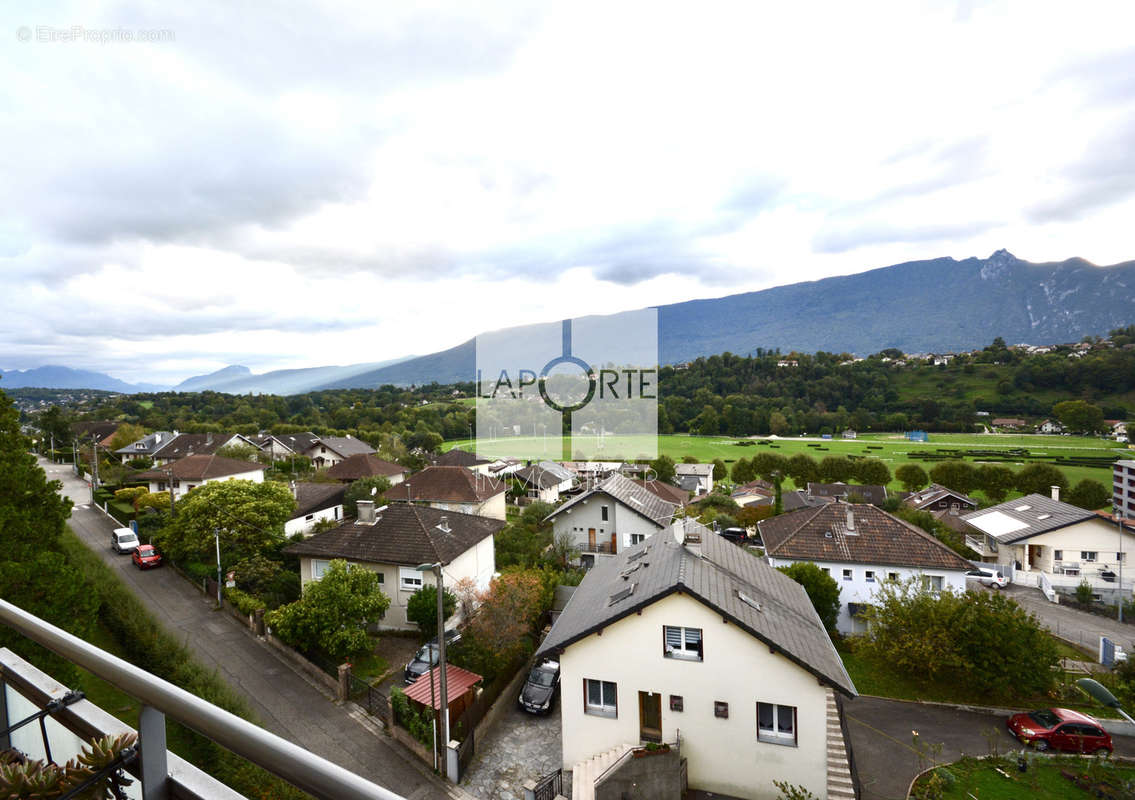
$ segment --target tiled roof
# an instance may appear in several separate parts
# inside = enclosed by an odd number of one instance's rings
[[[758,528],[769,557],[788,559],[889,565],[948,570],[969,570],[971,565],[939,540],[918,528],[871,505],[861,504],[831,503],[818,508],[801,510],[760,521]],[[848,513],[852,514],[853,526],[848,524]]]
[[[412,684],[405,689],[405,696],[428,707],[440,707],[441,692],[440,687],[440,667],[434,667],[429,672],[422,675]],[[447,703],[452,704],[483,679],[481,676],[452,664],[446,664],[446,687]],[[431,698],[436,705],[431,705]]]
[[[119,455],[134,455],[139,457],[148,456],[156,450],[161,444],[166,443],[172,438],[173,434],[169,432],[162,431],[149,434],[141,439],[115,451]]]
[[[267,447],[269,439],[274,439],[282,445],[297,454],[303,454],[320,438],[315,434],[311,432],[301,432],[303,433],[285,434],[279,434],[271,436],[259,437],[253,440],[262,447]]]
[[[708,606],[768,646],[818,677],[821,681],[852,697],[857,692],[803,587],[749,552],[719,537],[692,519],[684,519],[648,538],[644,544],[627,548],[613,558],[600,559],[584,578],[541,647],[540,655],[554,653],[673,593],[681,591]],[[700,536],[700,553],[676,541],[675,527],[681,536],[691,532]],[[616,600],[620,591],[635,586],[629,595]]]
[[[712,478],[714,468],[714,464],[695,464],[679,463],[675,465],[675,473],[680,476],[685,475],[692,475],[700,477],[708,477]]]
[[[360,453],[346,458],[330,467],[327,471],[327,475],[338,480],[351,481],[364,477],[379,476],[389,477],[410,472],[405,467],[382,459],[370,453]]]
[[[542,464],[536,464],[517,470],[514,474],[516,478],[539,488],[554,488],[565,482],[571,480],[572,476],[562,468],[555,465],[558,469],[554,471],[549,469]]]
[[[295,555],[329,559],[340,558],[359,562],[410,565],[439,562],[448,564],[487,537],[495,534],[506,525],[503,521],[472,515],[401,503],[393,503],[375,511],[377,521],[371,526],[350,519],[334,529],[328,530],[285,548],[285,552]],[[444,520],[447,531],[441,527]]]
[[[819,483],[809,482],[807,486],[808,493],[814,496],[846,498],[850,495],[858,495],[868,502],[874,505],[881,505],[887,498],[887,491],[884,486],[878,485],[847,484],[842,482],[832,483]]]
[[[835,497],[811,496],[804,490],[782,492],[782,510],[786,512],[806,508],[812,508],[829,504],[835,501]],[[766,505],[774,501],[755,501],[745,505]]]
[[[178,459],[192,454],[201,455],[210,455],[228,444],[238,435],[231,433],[211,433],[193,434],[181,433],[171,438],[152,452],[153,457],[164,459]]]
[[[946,497],[951,496],[976,508],[978,502],[962,493],[937,484],[932,484],[931,486],[911,494],[904,500],[905,504],[917,509],[933,504]]]
[[[295,484],[295,496],[297,508],[291,519],[303,517],[308,514],[342,504],[346,486],[342,484],[301,482]]]
[[[140,473],[137,477],[144,480],[166,481],[171,473],[174,479],[187,481],[211,479],[260,470],[264,467],[256,463],[204,454],[194,454],[172,462],[163,468],[156,468]]]
[[[431,466],[416,473],[387,492],[386,499],[393,501],[457,502],[469,503],[482,502],[505,491],[506,487],[503,482],[471,471],[463,467],[453,466]]]
[[[624,506],[653,522],[660,528],[668,525],[677,507],[676,503],[667,502],[655,494],[634,481],[618,473],[613,473],[597,485],[594,489],[579,495],[560,506],[545,519],[551,519],[577,505],[582,504],[597,494],[604,494],[619,502]]]
[[[439,456],[433,463],[437,466],[456,466],[470,468],[479,465],[490,463],[489,460],[480,458],[474,454],[462,449],[454,448]]]
[[[994,537],[997,541],[1008,544],[1096,517],[1095,513],[1039,494],[1030,494],[1015,500],[1011,500],[989,508],[963,515],[962,519],[970,526]]]
[[[344,458],[358,454],[374,453],[375,449],[359,439],[352,437],[320,437],[307,449],[309,450],[317,445],[322,445]]]
[[[76,422],[71,424],[72,433],[81,440],[88,441],[93,437],[100,442],[114,435],[117,431],[121,423],[109,421],[95,421],[91,422]]]
[[[690,500],[691,493],[686,490],[672,484],[657,480],[634,479],[635,483],[656,495],[664,501],[684,507]]]

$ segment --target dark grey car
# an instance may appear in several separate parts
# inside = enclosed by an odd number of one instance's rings
[[[546,661],[532,668],[518,700],[519,704],[526,712],[542,714],[550,712],[554,704],[556,691],[559,685],[560,669],[558,662],[552,661]]]
[[[419,649],[412,660],[404,667],[404,683],[408,685],[413,683],[420,677],[438,664],[440,655],[436,636]],[[446,648],[450,647],[460,641],[460,634],[455,630],[446,630],[445,634]]]

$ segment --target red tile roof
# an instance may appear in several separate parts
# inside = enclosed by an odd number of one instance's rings
[[[434,667],[430,672],[422,675],[404,691],[406,696],[428,707],[440,709],[440,667]],[[482,676],[448,663],[446,667],[447,691],[447,701],[451,704],[482,680]],[[436,702],[431,705],[431,696]]]
[[[471,503],[482,502],[504,492],[506,487],[503,482],[473,472],[463,467],[451,466],[431,466],[416,473],[387,492],[385,497],[389,501],[456,502]]]
[[[327,475],[338,480],[356,480],[363,477],[378,476],[389,477],[410,472],[405,467],[382,459],[368,453],[352,455],[333,465],[327,471]]]

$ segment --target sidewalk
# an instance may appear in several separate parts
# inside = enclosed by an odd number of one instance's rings
[[[1002,590],[1016,601],[1025,609],[1035,614],[1042,624],[1060,638],[1087,648],[1094,653],[1098,651],[1100,635],[1107,636],[1130,652],[1135,651],[1135,625],[1122,624],[1115,620],[1073,608],[1049,602],[1037,588],[1011,585]]]

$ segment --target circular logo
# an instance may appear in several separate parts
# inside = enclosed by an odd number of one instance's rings
[[[577,357],[569,355],[561,355],[548,362],[541,371],[538,383],[539,392],[546,405],[561,413],[571,413],[584,407],[595,397],[596,381],[588,363]],[[552,375],[553,370],[568,363],[582,370],[582,376],[571,376],[567,374]],[[587,389],[585,393],[581,391],[582,385],[581,377],[585,377],[587,381]],[[554,385],[549,388],[549,377]],[[570,402],[574,398],[581,398],[574,402]]]
[[[28,42],[32,37],[32,32],[30,28],[26,26],[21,26],[17,31],[17,37],[20,42]]]

